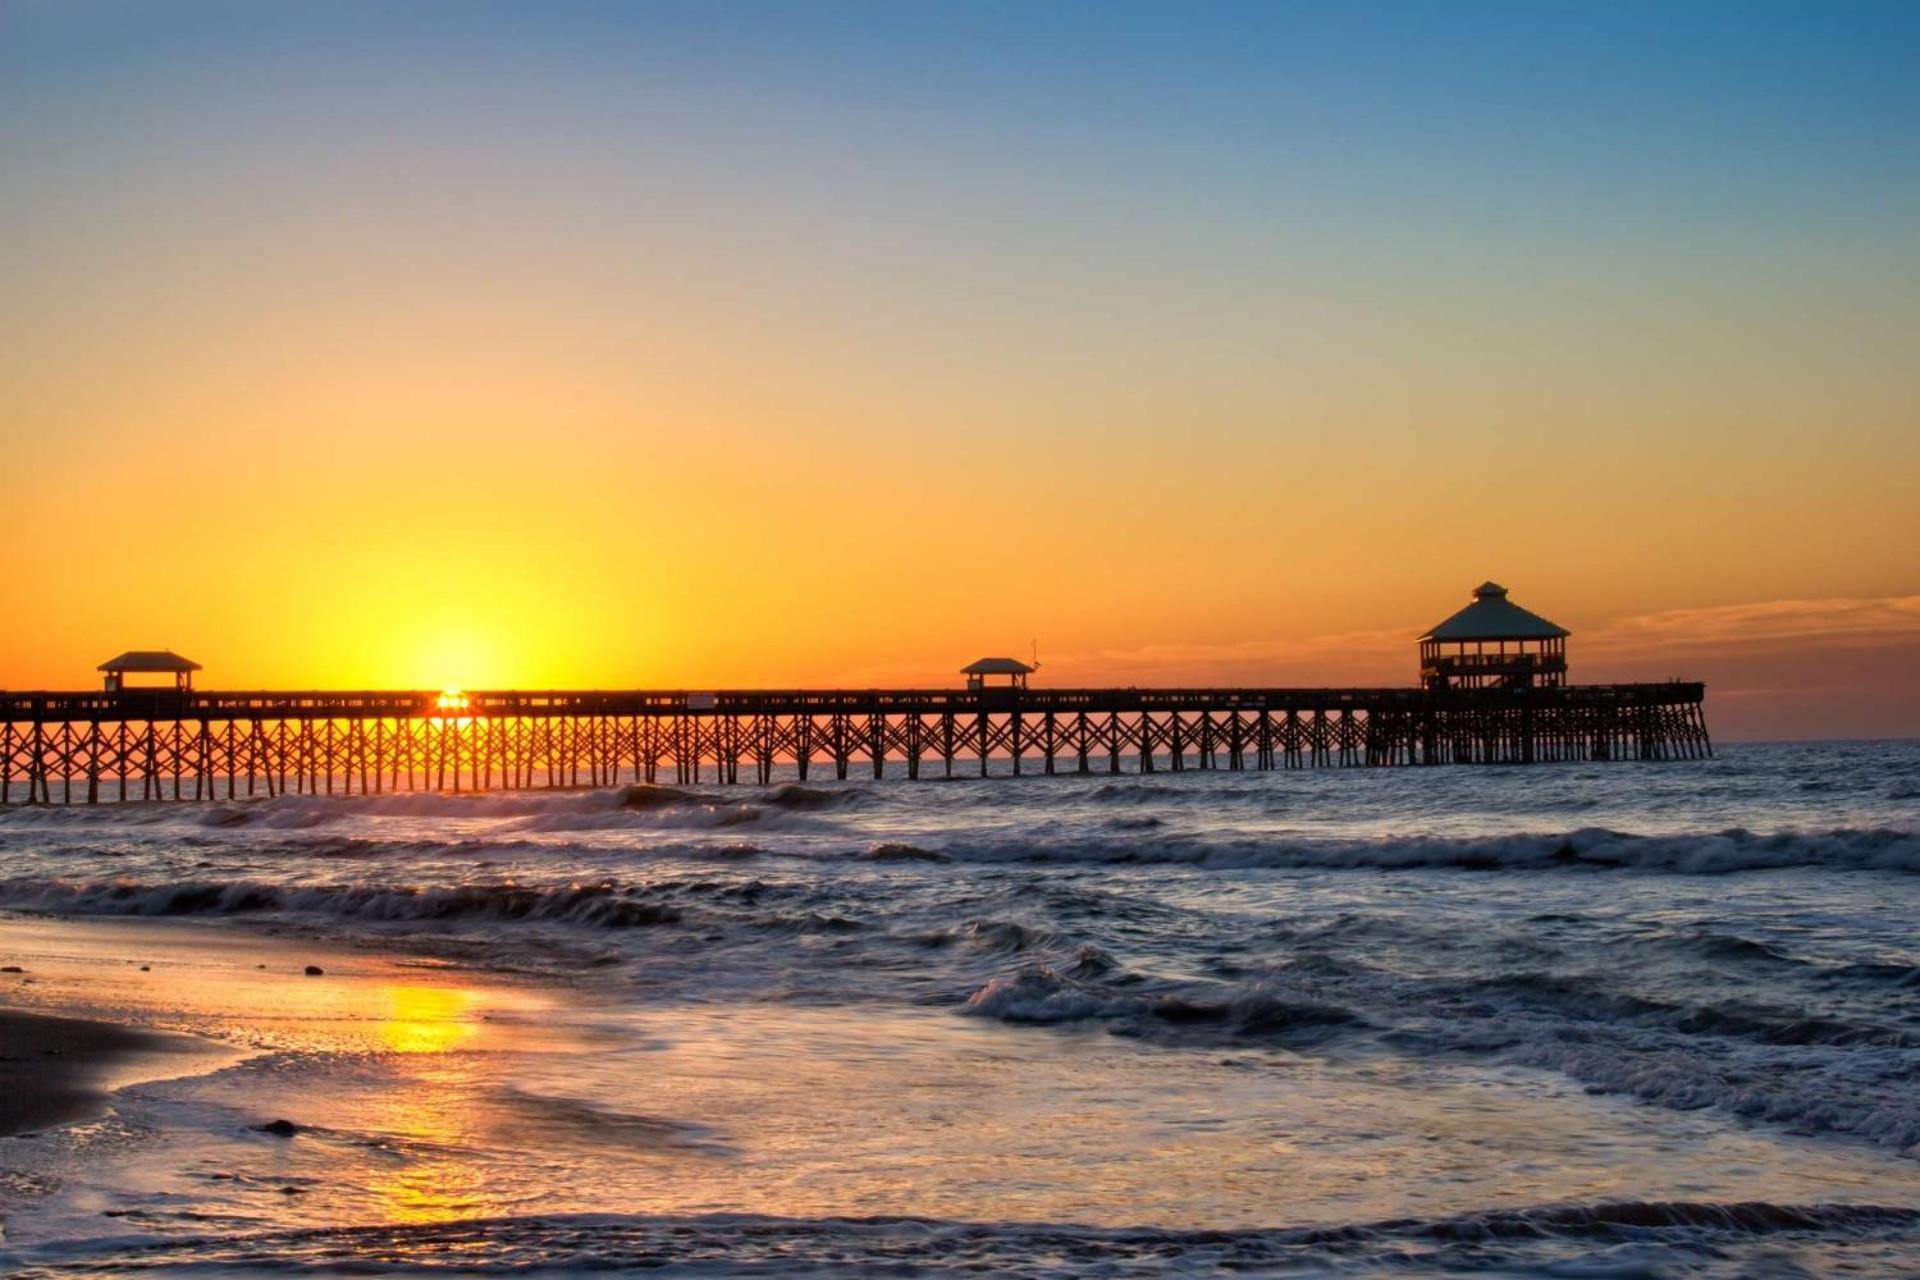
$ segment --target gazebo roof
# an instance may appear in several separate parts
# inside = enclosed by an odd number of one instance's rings
[[[1568,631],[1544,618],[1509,601],[1505,587],[1488,580],[1475,590],[1473,602],[1427,632],[1421,639],[1445,642],[1519,640],[1541,640],[1568,637]]]
[[[971,675],[1029,675],[1037,668],[1017,660],[1003,657],[989,657],[978,660],[962,669],[960,674]]]
[[[201,664],[176,654],[169,650],[155,651],[128,651],[98,666],[97,671],[124,673],[181,673],[201,670]]]

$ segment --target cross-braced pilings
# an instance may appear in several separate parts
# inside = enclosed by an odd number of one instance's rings
[[[983,691],[481,692],[450,701],[436,693],[222,693],[162,691],[0,694],[0,803],[57,803],[419,791],[470,791],[669,782],[770,783],[782,769],[799,778],[928,774],[1102,773],[1433,764],[1513,764],[1584,760],[1665,760],[1711,756],[1701,684],[1677,682],[1447,693],[1408,689],[1127,689]]]

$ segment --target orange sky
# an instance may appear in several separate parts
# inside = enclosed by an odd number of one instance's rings
[[[947,81],[873,64],[819,40],[679,48],[671,31],[604,30],[455,40],[445,32],[237,31],[233,14],[165,40],[111,39],[56,9],[17,21],[0,68],[0,330],[0,687],[85,687],[94,663],[124,648],[170,646],[207,664],[206,686],[682,686],[948,682],[964,660],[1039,645],[1051,683],[1411,681],[1414,637],[1489,576],[1571,630],[1575,678],[1706,677],[1719,730],[1749,737],[1920,733],[1919,263],[1910,150],[1856,156],[1829,99],[1782,103],[1805,136],[1734,119],[1732,159],[1681,88],[1636,82],[1593,127],[1590,101],[1478,110],[1383,63],[1295,102],[1257,72],[1258,122],[1194,88],[1235,72],[1230,43],[1193,37],[1182,79],[1110,36],[1019,80],[1007,46],[942,45]],[[1370,76],[1408,96],[1404,111],[1366,116]]]

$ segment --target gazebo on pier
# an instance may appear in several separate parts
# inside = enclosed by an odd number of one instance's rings
[[[192,673],[201,669],[201,664],[166,650],[156,651],[129,651],[99,665],[98,671],[105,673],[104,686],[107,693],[119,693],[127,688],[126,679],[128,675],[162,674],[173,676],[173,689],[177,692],[190,692],[192,687]]]
[[[1473,602],[1430,630],[1420,639],[1421,681],[1424,688],[1436,691],[1455,689],[1524,689],[1565,685],[1567,630],[1509,600],[1507,588],[1488,580],[1473,592]]]
[[[961,669],[961,673],[967,677],[967,690],[971,692],[982,692],[988,689],[988,677],[1006,677],[1008,689],[1023,690],[1027,687],[1027,678],[1038,667],[1014,659],[999,657],[991,657],[978,660]]]

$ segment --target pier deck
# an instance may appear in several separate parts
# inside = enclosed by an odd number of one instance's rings
[[[154,690],[0,693],[0,803],[55,803],[430,790],[474,791],[650,782],[770,782],[784,765],[803,781],[823,769],[842,780],[855,771],[955,774],[957,764],[989,774],[1461,764],[1513,764],[1581,760],[1668,760],[1711,755],[1700,682],[1670,682],[1499,690],[1434,691],[1416,688],[1135,688],[983,690],[476,691],[452,699],[436,691],[307,692]]]

